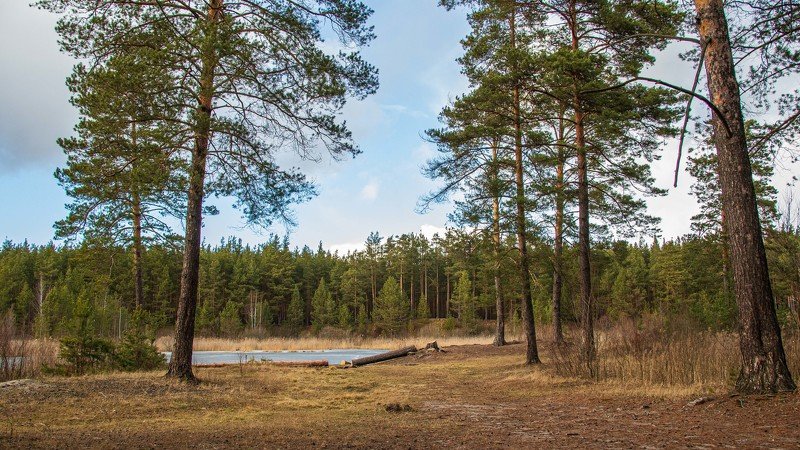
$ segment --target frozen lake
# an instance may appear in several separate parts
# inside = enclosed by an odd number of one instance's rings
[[[219,351],[193,351],[192,363],[196,365],[223,364],[236,364],[249,361],[301,361],[326,360],[332,365],[336,365],[344,361],[350,361],[354,359],[386,352],[388,350],[362,349],[331,349],[329,350],[272,351],[251,351],[241,352]],[[164,352],[167,362],[171,357],[171,352]]]

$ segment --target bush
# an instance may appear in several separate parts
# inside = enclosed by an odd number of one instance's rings
[[[87,307],[78,318],[77,326],[73,330],[73,334],[60,339],[60,361],[53,366],[44,368],[46,373],[68,376],[115,370],[131,371],[144,370],[154,370],[165,366],[164,356],[158,351],[154,345],[155,338],[152,332],[148,330],[147,317],[146,313],[140,309],[135,310],[132,314],[129,327],[124,334],[121,341],[117,344],[110,340],[93,337],[89,319],[91,310]]]
[[[47,368],[46,372],[61,375],[81,375],[92,372],[109,370],[114,365],[115,344],[107,339],[97,338],[85,334],[77,336],[68,336],[61,339],[60,344],[60,358],[63,362],[57,363],[55,367]]]
[[[148,330],[144,311],[138,308],[133,312],[129,327],[118,346],[114,355],[115,361],[115,366],[119,369],[124,371],[153,370],[166,367],[164,355],[160,353],[154,345],[155,337],[152,330]]]
[[[443,320],[441,324],[441,330],[444,332],[451,332],[455,330],[457,326],[457,322],[456,319],[451,316]]]

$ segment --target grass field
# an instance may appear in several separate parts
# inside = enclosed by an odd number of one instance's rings
[[[703,444],[748,447],[797,447],[800,443],[800,397],[794,394],[771,397],[729,397],[721,386],[697,385],[677,387],[613,381],[590,381],[556,375],[548,361],[541,368],[520,365],[525,346],[466,345],[445,348],[445,353],[422,354],[355,369],[321,368],[284,368],[254,364],[196,370],[203,382],[197,388],[164,380],[163,373],[113,374],[68,378],[47,378],[0,390],[0,447],[18,448],[93,447],[130,448],[218,448],[234,447],[305,448],[463,448],[693,446]],[[702,395],[715,399],[698,406],[687,406],[687,401]]]

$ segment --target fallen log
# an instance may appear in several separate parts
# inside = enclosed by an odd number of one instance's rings
[[[329,361],[325,360],[310,360],[308,361],[267,361],[266,363],[273,366],[292,367],[325,367],[329,366]]]
[[[221,368],[235,366],[254,364],[260,365],[262,364],[285,367],[325,367],[330,364],[327,360],[292,361],[278,361],[265,360],[261,361],[251,361],[239,363],[235,362],[227,363],[220,363],[198,364],[194,365],[195,367],[207,369],[208,368]]]
[[[352,364],[353,367],[361,366],[407,356],[408,354],[416,352],[417,350],[415,346],[411,346],[400,349],[371,356],[353,359]]]

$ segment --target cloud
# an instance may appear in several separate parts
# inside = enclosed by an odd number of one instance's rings
[[[420,233],[429,239],[432,239],[435,234],[438,234],[439,236],[443,236],[446,234],[447,228],[429,224],[423,224],[420,228]]]
[[[414,118],[430,118],[429,114],[418,110],[412,109],[406,106],[397,104],[389,104],[385,105],[381,105],[381,109],[389,112],[408,116]]]
[[[414,160],[420,163],[425,163],[430,160],[437,156],[437,151],[431,143],[427,142],[424,142],[414,149],[412,153]]]
[[[466,93],[469,88],[469,82],[461,72],[460,68],[456,60],[464,52],[459,44],[451,48],[439,61],[423,72],[420,81],[423,86],[430,92],[428,96],[430,100],[427,105],[432,114],[438,115],[442,108],[450,103],[459,95]]]
[[[10,44],[0,46],[0,59],[3,63],[3,79],[0,85],[0,96],[3,100],[3,106],[0,110],[0,173],[12,171],[25,167],[33,167],[62,160],[61,152],[56,142],[57,138],[70,135],[72,126],[77,120],[77,112],[68,102],[69,93],[65,85],[65,79],[75,61],[58,51],[57,37],[54,28],[57,16],[28,6],[27,0],[3,0],[3,12],[0,16],[0,41]]]
[[[363,250],[365,248],[363,242],[355,243],[357,242],[347,242],[345,243],[335,244],[328,247],[328,250],[334,253],[338,253],[341,255],[345,255],[345,254]]]
[[[374,200],[378,197],[379,189],[379,182],[373,178],[363,187],[360,193],[361,198],[370,201]]]

